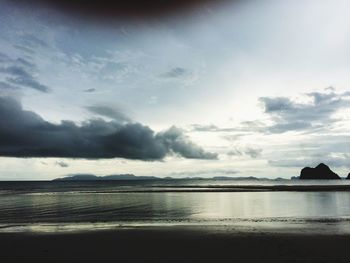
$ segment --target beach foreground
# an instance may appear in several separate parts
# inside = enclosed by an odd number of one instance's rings
[[[144,227],[140,228],[130,228],[99,231],[64,233],[0,233],[1,262],[127,262],[334,262],[349,262],[350,254],[348,247],[350,240],[350,235],[297,232],[251,232],[227,231],[223,228],[219,231],[208,231],[204,228],[168,227]]]

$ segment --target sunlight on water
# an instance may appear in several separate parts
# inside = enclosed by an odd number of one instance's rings
[[[307,226],[311,224],[315,225],[323,223],[337,225],[348,224],[350,216],[350,191],[302,192],[284,191],[260,192],[129,192],[122,193],[114,191],[122,187],[131,187],[114,185],[114,188],[98,186],[92,191],[93,185],[79,187],[70,185],[62,189],[42,187],[41,189],[33,191],[33,185],[28,189],[22,186],[21,190],[11,192],[9,188],[3,189],[7,193],[0,196],[0,231],[36,231],[40,232],[61,231],[72,231],[94,229],[107,229],[117,227],[156,225],[228,225],[235,226],[272,225],[286,225],[290,224]]]

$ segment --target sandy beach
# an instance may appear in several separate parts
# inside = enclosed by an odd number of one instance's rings
[[[348,247],[350,240],[350,235],[334,234],[319,234],[303,232],[254,232],[224,231],[208,231],[204,228],[168,227],[150,227],[146,228],[131,228],[79,233],[40,234],[36,233],[0,233],[1,262],[135,262],[309,262],[349,262],[350,258]]]

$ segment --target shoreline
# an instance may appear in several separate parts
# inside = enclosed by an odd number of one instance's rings
[[[280,218],[243,218],[215,220],[164,220],[142,221],[97,222],[87,222],[43,223],[34,223],[0,224],[0,235],[5,234],[21,234],[25,235],[30,234],[36,235],[79,234],[102,232],[115,232],[127,230],[139,231],[148,230],[157,230],[172,231],[177,230],[184,231],[202,231],[208,233],[228,233],[233,235],[238,234],[275,234],[298,235],[350,235],[350,217],[336,218],[323,217],[307,218],[290,218],[282,217]]]
[[[152,185],[140,187],[136,186],[132,189],[123,189],[123,186],[120,186],[120,189],[89,189],[85,190],[73,188],[61,189],[63,190],[56,189],[53,192],[52,189],[39,189],[24,191],[21,189],[0,189],[0,196],[13,195],[13,194],[34,195],[61,194],[105,194],[150,193],[215,193],[220,192],[224,193],[237,192],[350,192],[350,181],[349,184],[333,184],[325,185],[321,184],[307,185],[293,184],[265,185],[261,184],[253,185],[209,185]]]
[[[202,185],[197,186],[191,185],[175,185],[170,187],[165,185],[166,186],[156,186],[148,187],[151,189],[129,190],[117,190],[113,193],[182,193],[180,192],[190,193],[223,192],[331,192],[335,191],[339,192],[346,191],[350,191],[350,185]]]
[[[29,260],[35,262],[135,262],[262,262],[349,262],[350,256],[348,252],[348,245],[350,241],[350,235],[338,233],[326,235],[322,233],[275,233],[263,232],[227,231],[223,228],[219,231],[211,231],[206,228],[197,228],[175,227],[170,228],[158,227],[129,228],[79,233],[40,234],[36,233],[0,233],[1,258],[5,262],[23,262]]]

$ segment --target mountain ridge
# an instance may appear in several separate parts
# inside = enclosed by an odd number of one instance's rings
[[[98,176],[93,174],[72,174],[64,177],[53,179],[53,181],[107,181],[130,180],[289,180],[282,178],[259,178],[251,176],[243,177],[216,176],[208,178],[200,177],[187,177],[181,178],[167,177],[145,176],[137,176],[133,174],[118,174],[102,176]]]

